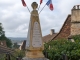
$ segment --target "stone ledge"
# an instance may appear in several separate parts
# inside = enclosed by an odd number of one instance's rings
[[[46,58],[29,58],[25,57],[21,60],[50,60]]]

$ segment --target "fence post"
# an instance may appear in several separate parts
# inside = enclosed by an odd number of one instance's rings
[[[68,58],[66,54],[63,54],[63,60],[68,60]]]
[[[6,53],[6,56],[5,60],[12,60],[10,58],[10,54],[8,53]]]

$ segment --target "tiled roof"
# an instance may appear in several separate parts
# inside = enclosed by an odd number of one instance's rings
[[[45,42],[49,42],[51,40],[63,38],[68,38],[70,34],[71,21],[71,15],[68,15],[68,16],[63,25],[60,31],[58,32],[60,33],[56,33],[52,35],[49,34],[45,36],[43,36],[43,41]]]
[[[45,41],[46,43],[53,39],[53,37],[54,37],[58,34],[56,33],[52,34],[53,35],[49,34],[45,36],[42,38],[44,43]]]
[[[67,39],[70,35],[71,25],[71,15],[68,15],[68,16],[63,25],[61,29],[58,34],[54,37],[53,36],[53,40],[56,39],[65,39],[63,38]]]
[[[11,49],[2,45],[0,45],[0,53],[14,53],[14,50]]]

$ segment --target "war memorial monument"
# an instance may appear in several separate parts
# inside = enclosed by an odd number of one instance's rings
[[[26,56],[22,59],[25,60],[47,60],[49,59],[45,58],[42,52],[44,49],[44,47],[42,37],[41,29],[40,24],[38,11],[36,9],[38,6],[39,5],[35,2],[33,2],[31,6],[32,6],[33,10],[31,13],[29,25],[27,38],[26,45],[26,50],[27,48]]]

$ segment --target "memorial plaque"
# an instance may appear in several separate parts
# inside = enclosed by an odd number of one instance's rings
[[[40,29],[39,24],[38,22],[34,22],[33,31],[32,44],[33,47],[41,47],[42,46],[42,42],[41,33]]]

